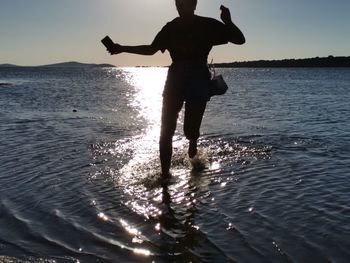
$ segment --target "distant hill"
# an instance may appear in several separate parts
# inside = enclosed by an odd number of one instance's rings
[[[17,65],[9,64],[0,64],[0,67],[17,67]]]
[[[71,68],[86,67],[90,67],[88,68],[95,67],[115,67],[114,65],[108,64],[101,64],[87,63],[83,63],[72,61],[71,62],[67,62],[59,63],[45,65],[35,66],[31,66],[34,67],[58,67],[62,68],[63,67]],[[22,67],[20,66],[19,66],[11,64],[0,64],[0,67]]]
[[[214,66],[217,67],[350,67],[350,57],[341,56],[337,57],[331,56],[326,57],[320,57],[300,59],[294,59],[272,60],[268,60],[246,61],[241,62],[219,63],[215,63]]]
[[[73,62],[68,62],[58,63],[46,65],[38,66],[41,67],[71,67],[69,68],[76,67],[115,67],[114,65],[108,64],[99,64],[87,63],[83,63],[72,61]]]

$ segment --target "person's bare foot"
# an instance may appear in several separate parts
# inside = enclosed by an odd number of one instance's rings
[[[189,145],[188,152],[189,158],[192,158],[196,156],[197,152],[197,141],[195,140],[190,140]]]
[[[172,177],[171,173],[169,172],[163,172],[162,171],[161,176],[158,180],[158,182],[161,184],[159,185],[165,186],[169,184]]]

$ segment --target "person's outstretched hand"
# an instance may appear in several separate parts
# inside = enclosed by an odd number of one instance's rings
[[[220,6],[221,14],[221,19],[225,24],[229,24],[233,22],[232,21],[230,11],[228,8],[222,5]]]

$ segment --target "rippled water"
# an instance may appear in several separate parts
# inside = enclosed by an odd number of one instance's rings
[[[183,136],[181,116],[174,141],[173,177],[167,186],[162,186],[159,181],[158,141],[161,95],[166,73],[166,68],[97,68],[93,69],[35,68],[0,68],[0,199],[0,260],[76,262],[350,262],[350,69],[219,69],[231,87],[226,95],[212,98],[204,117],[200,142],[200,155],[192,164],[186,157],[187,143]]]

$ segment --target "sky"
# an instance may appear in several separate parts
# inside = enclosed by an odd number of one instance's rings
[[[137,65],[162,66],[171,64],[169,54],[159,52],[152,56],[142,56],[130,54],[109,55],[99,41],[107,34],[117,43],[128,45],[150,44],[156,35],[166,23],[177,16],[174,0],[0,0],[0,64],[7,63],[26,66],[48,64],[69,61],[77,61],[85,63],[110,63],[117,66],[133,66]],[[233,22],[241,29],[247,39],[243,46],[231,44],[215,46],[209,56],[215,62],[249,61],[251,60],[320,57],[329,56],[350,56],[350,0],[198,0],[196,14],[220,19],[220,4],[226,5],[230,10]]]

